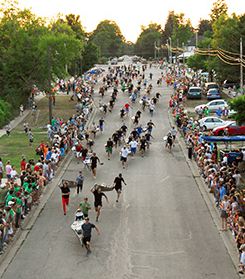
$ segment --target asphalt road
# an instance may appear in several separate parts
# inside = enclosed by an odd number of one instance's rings
[[[2,277],[3,279],[16,278],[55,278],[97,278],[111,279],[142,278],[186,279],[193,278],[238,278],[237,272],[227,252],[207,207],[202,197],[178,144],[173,149],[173,153],[169,154],[165,149],[162,139],[169,129],[169,122],[167,114],[168,101],[171,92],[164,84],[157,89],[156,81],[161,71],[157,69],[151,69],[153,76],[154,94],[159,90],[162,96],[152,119],[156,126],[152,134],[154,139],[144,158],[137,154],[135,159],[129,158],[126,169],[123,171],[119,158],[119,150],[114,150],[111,160],[107,161],[104,145],[113,132],[122,125],[118,112],[128,99],[127,94],[119,93],[114,111],[106,116],[105,132],[97,137],[94,149],[104,165],[98,167],[96,180],[94,180],[92,174],[74,159],[72,161],[65,176],[75,177],[79,170],[83,170],[85,176],[84,191],[77,197],[72,189],[70,210],[66,216],[63,215],[60,190],[56,188],[34,225],[30,230],[29,234]],[[91,244],[92,254],[87,256],[84,248],[82,248],[70,227],[74,219],[74,213],[78,204],[86,195],[93,206],[93,195],[88,191],[94,182],[111,184],[120,171],[127,183],[123,188],[123,192],[118,203],[116,203],[116,192],[107,192],[109,204],[104,201],[100,219],[97,224],[101,233],[99,237],[94,230]],[[144,126],[150,117],[147,111],[143,113],[141,121]],[[124,120],[130,131],[134,128],[129,117]],[[90,214],[90,221],[95,223],[95,213],[92,206]],[[130,112],[133,116],[139,107],[138,101]],[[95,100],[100,100],[96,91]],[[101,115],[98,111],[96,123]]]

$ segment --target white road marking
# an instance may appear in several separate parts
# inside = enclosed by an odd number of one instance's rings
[[[162,180],[159,182],[162,182],[168,179],[169,177],[169,175]]]

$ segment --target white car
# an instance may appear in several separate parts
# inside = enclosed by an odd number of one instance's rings
[[[209,116],[210,117],[205,117],[199,120],[198,121],[200,125],[200,126],[204,131],[206,130],[210,130],[215,128],[218,127],[225,125],[229,122],[231,121],[225,121],[217,117]]]
[[[209,108],[210,110],[210,112],[216,112],[220,107],[223,110],[226,105],[228,108],[228,105],[226,101],[222,99],[215,99],[217,100],[213,100],[206,104],[199,105],[195,107],[195,111],[197,114],[201,106],[203,109],[205,106]]]

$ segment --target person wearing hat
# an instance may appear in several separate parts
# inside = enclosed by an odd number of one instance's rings
[[[245,244],[242,244],[240,247],[240,251],[242,251],[240,259],[240,264],[237,266],[241,268],[239,271],[240,274],[244,274],[245,258]]]
[[[88,198],[86,197],[85,196],[84,201],[80,202],[78,207],[79,211],[81,211],[83,213],[84,217],[88,217],[88,212],[91,208],[91,206],[88,202]]]
[[[89,217],[85,217],[85,222],[82,226],[82,238],[83,244],[84,244],[87,251],[87,255],[89,255],[91,252],[90,246],[91,236],[92,228],[95,228],[97,232],[98,235],[100,235],[100,233],[97,226],[93,225],[95,224],[89,222]]]

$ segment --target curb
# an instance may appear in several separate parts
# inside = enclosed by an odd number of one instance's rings
[[[195,161],[188,161],[188,157],[186,152],[184,151],[186,150],[184,140],[178,136],[177,139],[178,139],[178,143],[183,154],[186,160],[186,162],[195,181],[197,186],[210,214],[215,225],[219,233],[227,251],[230,257],[235,269],[238,270],[238,265],[240,261],[238,252],[237,251],[237,247],[233,244],[235,244],[235,241],[230,231],[224,232],[225,233],[219,231],[221,221],[219,211],[215,205],[213,197],[209,194],[208,189],[202,177],[200,176],[198,168]],[[169,108],[167,112],[168,114],[169,122],[172,126],[175,125],[175,124],[170,111],[169,112]],[[244,278],[244,276],[240,275],[237,271],[237,273],[240,278]]]
[[[2,277],[14,257],[21,247],[39,216],[44,208],[45,208],[46,204],[56,188],[56,186],[60,181],[64,174],[68,168],[73,158],[73,151],[69,150],[67,154],[58,169],[55,177],[52,182],[45,186],[42,193],[43,197],[41,198],[39,206],[35,206],[30,212],[27,217],[23,221],[21,226],[13,237],[13,241],[9,245],[5,252],[0,256],[1,262],[0,278]],[[97,113],[97,108],[95,107],[85,126],[86,129],[91,123],[94,119]]]

